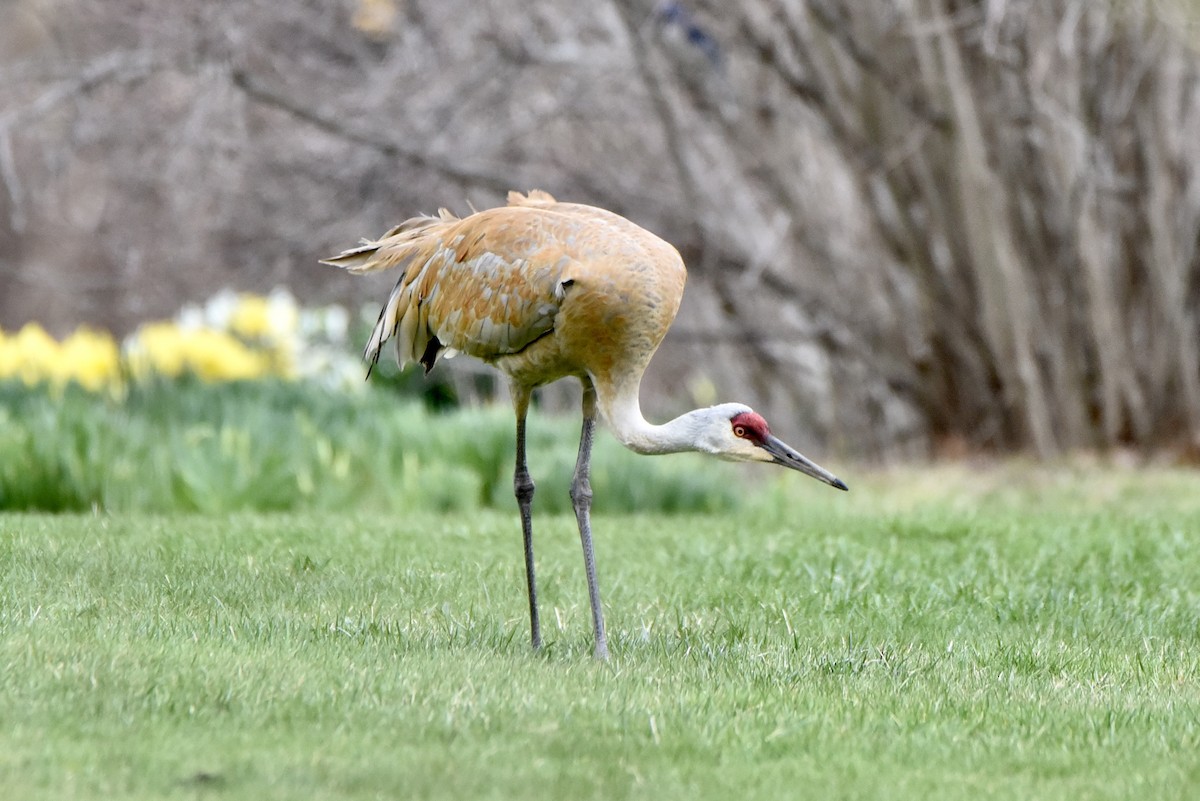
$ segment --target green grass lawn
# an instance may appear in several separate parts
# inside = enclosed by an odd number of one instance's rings
[[[797,476],[761,471],[774,483],[739,513],[684,516],[598,515],[594,525],[613,659],[594,663],[582,565],[572,517],[535,514],[546,651],[529,653],[519,528],[514,510],[411,514],[308,512],[272,515],[0,514],[0,795],[7,799],[626,798],[662,799],[1195,798],[1200,789],[1200,481],[1194,473],[1027,469],[1015,465],[979,472],[942,468],[910,478],[843,471],[853,492],[839,493]]]

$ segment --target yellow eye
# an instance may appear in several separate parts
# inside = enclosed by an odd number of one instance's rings
[[[736,425],[733,430],[736,437],[743,438],[745,435],[746,431],[744,427],[740,425]]]

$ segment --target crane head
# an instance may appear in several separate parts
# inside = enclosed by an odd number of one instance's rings
[[[726,404],[712,408],[714,420],[709,427],[706,450],[721,458],[737,461],[752,461],[772,463],[798,471],[841,490],[848,490],[846,484],[827,470],[818,465],[772,434],[765,419],[747,407],[737,404]]]

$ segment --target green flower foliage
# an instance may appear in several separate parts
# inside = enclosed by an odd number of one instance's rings
[[[185,378],[131,382],[123,398],[90,393],[74,385],[57,388],[0,382],[0,510],[223,511],[243,510],[357,509],[402,512],[413,510],[467,511],[484,507],[515,508],[511,486],[515,448],[512,412],[505,407],[434,412],[418,402],[375,389],[349,395],[307,383],[278,380],[211,383]],[[592,480],[598,510],[621,511],[695,512],[731,509],[737,503],[736,468],[696,457],[681,456],[659,459],[635,456],[606,437],[596,445]],[[538,485],[536,511],[568,511],[568,486],[578,441],[578,420],[545,418],[533,413],[529,427],[530,466]]]

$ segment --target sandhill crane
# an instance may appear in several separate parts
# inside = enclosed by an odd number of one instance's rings
[[[322,262],[359,274],[395,268],[402,271],[367,342],[364,357],[374,366],[386,341],[392,338],[399,366],[418,361],[428,373],[440,356],[452,348],[492,364],[509,376],[516,421],[516,459],[514,487],[522,524],[532,647],[541,648],[532,536],[531,503],[535,488],[526,465],[526,416],[533,388],[571,375],[582,381],[583,426],[570,493],[582,543],[594,631],[594,654],[599,659],[607,658],[608,648],[595,567],[590,518],[590,459],[597,412],[623,446],[646,455],[698,450],[727,460],[767,462],[794,469],[844,491],[845,483],[774,436],[764,419],[745,404],[727,403],[691,411],[659,426],[646,421],[640,411],[639,388],[643,372],[678,311],[687,272],[677,249],[616,213],[580,204],[560,203],[543,191],[509,194],[508,204],[459,218],[442,208],[437,216],[418,216],[399,224],[381,237]]]

